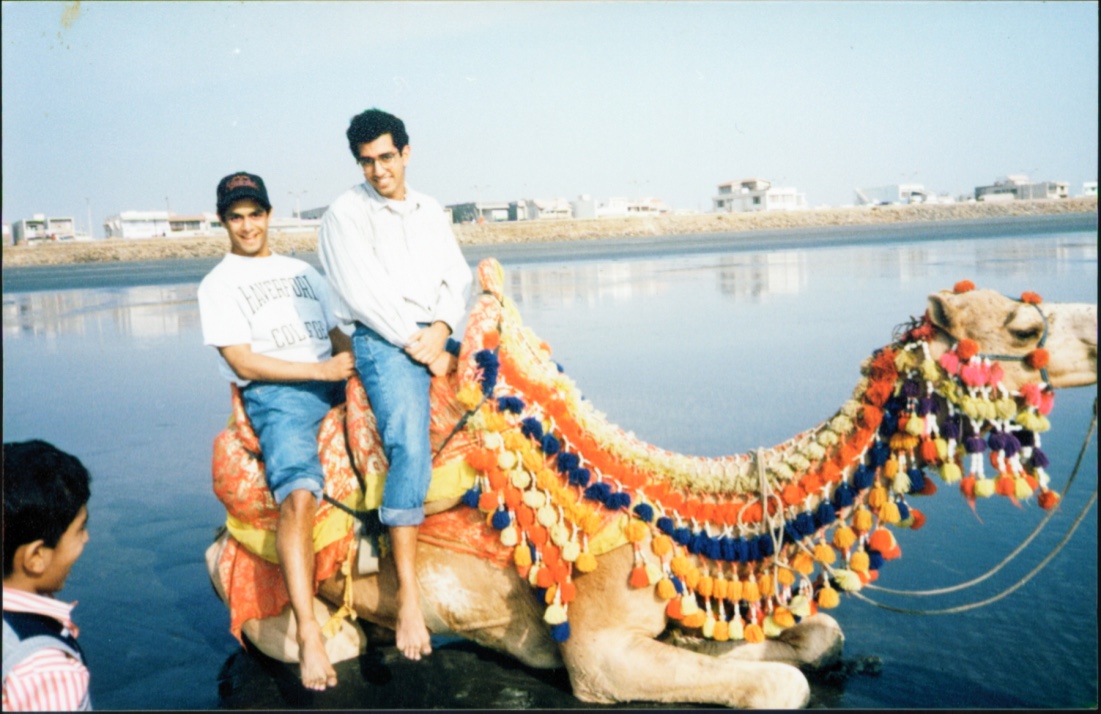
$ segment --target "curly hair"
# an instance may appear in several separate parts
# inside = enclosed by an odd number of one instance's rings
[[[371,142],[386,134],[390,134],[395,147],[400,153],[409,142],[403,121],[397,117],[376,108],[372,108],[364,111],[352,118],[346,133],[350,150],[356,160],[359,160],[359,148],[361,144]]]

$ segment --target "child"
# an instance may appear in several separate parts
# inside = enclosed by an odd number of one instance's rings
[[[91,706],[88,692],[89,675],[76,639],[77,629],[70,619],[74,605],[58,601],[52,596],[63,588],[70,571],[88,540],[89,473],[78,459],[41,440],[3,443],[3,711],[90,710]]]

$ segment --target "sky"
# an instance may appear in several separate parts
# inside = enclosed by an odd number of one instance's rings
[[[1098,177],[1098,4],[1093,2],[507,2],[2,2],[3,221],[9,224],[37,213],[73,217],[82,231],[91,219],[99,238],[105,218],[125,210],[213,211],[217,181],[240,169],[263,176],[277,217],[324,205],[363,179],[343,135],[352,115],[376,106],[403,118],[410,136],[409,186],[447,203],[543,198],[658,197],[672,208],[709,212],[720,183],[757,176],[804,193],[809,206],[853,204],[856,188],[918,182],[934,193],[960,196],[1012,174],[1069,182],[1071,196]]]

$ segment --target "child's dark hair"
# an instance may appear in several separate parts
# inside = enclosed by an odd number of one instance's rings
[[[353,117],[346,132],[350,150],[358,162],[359,156],[359,148],[361,144],[372,142],[386,134],[390,134],[394,145],[398,152],[403,151],[409,140],[403,121],[398,117],[378,109],[371,108]]]
[[[90,496],[90,475],[80,460],[42,440],[3,443],[3,577],[12,575],[15,551],[21,546],[42,539],[47,547],[54,547],[88,501]]]

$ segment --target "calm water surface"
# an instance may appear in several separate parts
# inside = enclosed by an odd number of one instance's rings
[[[339,667],[342,683],[337,691],[314,697],[300,692],[286,669],[243,654],[227,630],[229,616],[211,589],[201,558],[225,512],[210,491],[211,442],[228,418],[228,387],[218,377],[213,350],[202,347],[194,280],[157,286],[3,293],[3,440],[40,437],[80,456],[94,474],[89,544],[61,596],[81,603],[75,611],[91,666],[93,704],[108,709],[200,709],[232,707],[508,708],[577,706],[561,673],[535,673],[471,647],[442,647],[425,663],[407,665],[386,649]],[[1032,289],[1050,301],[1097,302],[1097,236],[1095,231],[996,236],[807,249],[735,250],[682,255],[672,242],[627,259],[553,260],[526,257],[506,264],[508,288],[527,324],[554,349],[554,356],[593,403],[619,425],[664,448],[699,455],[728,454],[776,444],[828,417],[852,393],[861,360],[891,339],[892,327],[924,311],[926,295],[965,278],[1013,296]],[[813,706],[832,708],[1077,708],[1097,705],[1097,507],[1047,568],[1014,593],[989,606],[954,615],[920,616],[893,613],[849,598],[833,613],[846,632],[846,662],[866,673],[814,682]],[[978,504],[980,523],[955,490],[942,486],[939,494],[915,503],[929,518],[924,530],[898,533],[904,556],[885,565],[878,584],[899,589],[930,589],[968,580],[995,565],[1029,534],[1043,514],[1033,503],[1018,509],[999,497]],[[1020,557],[982,585],[944,598],[875,597],[896,607],[938,609],[986,599],[1024,578],[1058,543],[1097,485],[1096,437],[1058,516]],[[1091,388],[1060,392],[1044,442],[1055,486],[1062,486],[1074,465],[1097,393]]]

